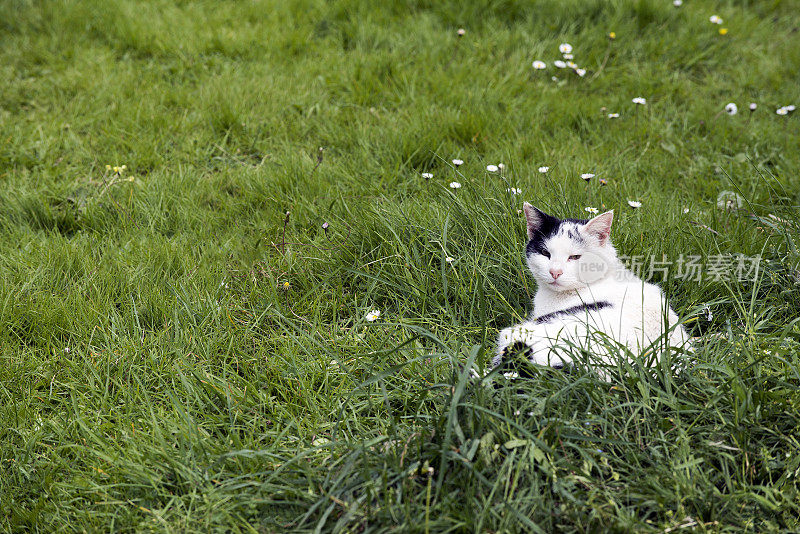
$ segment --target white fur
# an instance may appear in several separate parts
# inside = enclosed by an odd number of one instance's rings
[[[620,343],[636,355],[651,347],[649,363],[653,365],[665,346],[685,347],[689,337],[658,286],[642,281],[622,265],[609,238],[613,212],[607,212],[583,225],[563,222],[558,233],[544,242],[551,258],[532,253],[528,258],[528,265],[539,286],[533,302],[534,308],[531,319],[500,331],[494,365],[500,365],[505,347],[520,341],[531,348],[531,362],[559,367],[580,357],[582,348],[591,355],[590,362],[617,366],[614,356],[621,353],[612,346]],[[557,316],[545,323],[536,324],[536,318],[574,307],[599,302],[608,302],[610,306],[596,310],[581,309],[577,314]],[[530,205],[525,205],[530,237],[539,222]],[[555,281],[550,269],[564,271]],[[573,236],[580,235],[577,239],[569,237],[570,230]]]

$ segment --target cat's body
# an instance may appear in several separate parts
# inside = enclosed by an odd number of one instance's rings
[[[526,249],[527,263],[538,283],[531,320],[500,331],[494,365],[500,365],[509,347],[523,348],[533,363],[561,368],[582,354],[588,354],[590,363],[616,365],[616,360],[610,355],[619,354],[614,345],[622,344],[635,354],[641,354],[648,348],[656,355],[666,346],[685,347],[688,337],[676,314],[670,309],[659,287],[642,281],[621,264],[609,239],[613,212],[604,213],[589,221],[572,219],[560,220],[545,214],[525,203],[529,242]]]

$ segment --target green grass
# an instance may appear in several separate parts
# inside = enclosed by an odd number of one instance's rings
[[[7,0],[0,3],[0,506],[0,529],[7,531],[333,531],[494,532],[553,531],[755,532],[800,530],[800,253],[800,128],[796,114],[777,116],[777,107],[800,102],[799,14],[791,1],[688,1],[679,9],[666,0],[506,0],[369,2],[365,0],[212,2]],[[613,237],[621,255],[763,255],[759,276],[733,282],[656,277],[696,339],[695,363],[682,372],[622,365],[609,384],[590,372],[543,372],[534,381],[472,380],[468,367],[486,368],[497,331],[528,314],[535,285],[525,269],[522,198],[561,216],[583,216],[586,205],[617,210]],[[571,42],[585,78],[552,67],[560,42]],[[721,190],[736,190],[747,202],[741,211],[716,208]],[[124,165],[131,180],[115,181],[105,165]],[[729,101],[740,105],[736,116],[719,113]],[[501,161],[508,165],[502,176],[484,170]],[[707,19],[720,14],[727,36]],[[549,63],[544,72],[531,69],[534,58]],[[372,308],[383,313],[376,323],[364,319]],[[598,174],[588,185],[578,177],[584,171]]]

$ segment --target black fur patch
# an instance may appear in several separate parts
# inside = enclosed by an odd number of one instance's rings
[[[534,321],[537,324],[547,323],[558,317],[569,315],[574,315],[580,312],[595,311],[609,307],[611,307],[610,303],[606,301],[600,301],[592,303],[587,303],[570,307],[565,309],[549,313],[536,318]]]
[[[547,250],[544,246],[545,241],[556,234],[563,223],[574,223],[580,225],[586,224],[589,220],[581,219],[562,219],[540,212],[542,223],[528,242],[526,248],[526,258],[532,254],[537,254],[541,255]],[[576,232],[568,229],[568,236],[577,241],[582,241],[582,237]]]

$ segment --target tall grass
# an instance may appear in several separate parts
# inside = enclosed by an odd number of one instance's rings
[[[661,1],[405,1],[382,5],[356,0],[247,3],[11,0],[0,4],[0,505],[0,528],[7,531],[481,531],[790,531],[799,529],[800,326],[797,117],[775,115],[775,108],[800,101],[796,77],[800,56],[794,31],[800,17],[789,3],[692,1],[679,8]],[[536,289],[524,266],[523,198],[558,216],[582,216],[587,206],[616,210],[612,236],[621,255],[672,258],[737,254],[762,257],[758,272],[739,280],[656,276],[695,338],[695,356],[678,373],[666,362],[649,370],[638,355],[603,378],[584,368],[568,374],[539,368],[534,379],[510,381],[487,368],[497,330],[524,318]],[[552,67],[560,42],[570,42],[586,77]],[[715,199],[724,189],[741,195],[742,209],[718,209]],[[707,20],[715,12],[723,18],[727,36]],[[719,113],[731,100],[740,106],[736,116]],[[503,173],[487,173],[487,164],[506,163]],[[544,72],[530,69],[534,58],[549,63]],[[373,308],[382,312],[374,323],[364,317]],[[121,178],[105,167],[127,165]]]

